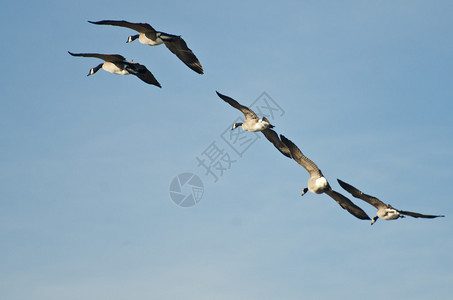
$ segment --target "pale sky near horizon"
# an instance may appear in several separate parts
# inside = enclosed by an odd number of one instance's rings
[[[0,299],[329,299],[450,299],[453,280],[453,203],[448,189],[453,181],[453,23],[453,2],[449,1],[231,1],[93,1],[29,3],[19,1],[4,3],[0,12],[3,66],[0,108]],[[433,220],[409,218],[391,221],[378,220],[375,225],[354,218],[326,195],[299,195],[309,176],[300,165],[280,154],[262,135],[228,129],[242,114],[217,97],[216,90],[271,116],[276,131],[291,139],[321,169],[333,188],[375,217],[375,208],[343,191],[336,181],[337,177],[399,209],[447,216]],[[195,74],[164,46],[152,47],[125,41],[135,32],[126,28],[94,25],[87,22],[106,19],[145,22],[161,31],[182,36],[203,65],[205,75]],[[162,85],[162,89],[147,84],[132,76],[120,76],[101,71],[87,78],[88,71],[101,62],[95,58],[71,57],[67,52],[117,53],[147,66]],[[170,190],[190,173],[197,176],[203,184],[202,197],[191,207],[180,207],[172,201]],[[215,154],[218,159],[211,167],[216,178],[201,165]],[[181,191],[184,196],[191,191],[186,184]]]

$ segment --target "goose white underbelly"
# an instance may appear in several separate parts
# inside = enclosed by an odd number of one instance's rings
[[[320,177],[318,178],[310,178],[308,182],[308,187],[309,191],[316,194],[320,194],[324,192],[328,186],[328,183],[325,177]]]
[[[385,208],[387,209],[379,210],[378,209],[377,216],[380,218],[386,220],[393,220],[399,218],[400,216],[399,212],[392,208]]]
[[[147,37],[145,34],[141,33],[140,32],[139,38],[139,42],[146,45],[153,46],[159,45],[163,43],[163,40],[161,38],[157,37],[156,36],[156,40],[153,40]]]
[[[264,123],[261,119],[257,121],[256,119],[254,120],[245,120],[242,125],[242,128],[247,131],[253,132],[260,131],[267,129],[269,126],[269,124],[265,122]]]
[[[126,70],[119,67],[115,64],[110,62],[105,62],[102,67],[105,71],[115,74],[122,75],[129,75],[130,73]]]

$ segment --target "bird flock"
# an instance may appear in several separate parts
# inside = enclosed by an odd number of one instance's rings
[[[150,25],[146,23],[134,23],[122,20],[121,21],[111,20],[103,20],[98,22],[88,21],[90,23],[98,25],[109,25],[129,28],[138,32],[139,34],[133,35],[128,37],[127,43],[132,42],[138,38],[140,43],[151,46],[155,46],[163,44],[185,64],[194,71],[200,74],[204,73],[202,66],[193,52],[188,47],[185,41],[179,36],[157,31]],[[104,62],[93,68],[89,72],[88,76],[92,75],[97,72],[101,68],[108,72],[119,75],[135,75],[143,81],[149,84],[157,86],[161,89],[161,85],[154,76],[145,66],[133,61],[129,62],[122,55],[116,54],[80,53],[73,53],[68,50],[69,55],[84,57],[94,57],[104,60]]]
[[[363,200],[377,209],[376,216],[372,219],[358,206],[342,194],[332,189],[329,183],[317,165],[302,153],[296,145],[282,134],[278,135],[272,128],[274,127],[265,117],[259,118],[254,111],[228,96],[216,92],[221,99],[244,114],[245,120],[241,123],[234,123],[231,130],[241,127],[244,131],[254,132],[261,131],[280,153],[301,165],[309,174],[307,185],[301,192],[302,196],[309,191],[315,194],[326,194],[333,199],[344,209],[357,218],[363,220],[371,220],[371,226],[380,218],[384,220],[392,220],[409,216],[416,218],[430,218],[445,217],[442,215],[429,215],[395,209],[390,204],[386,204],[377,198],[366,194],[344,181],[337,179],[340,186],[354,197]],[[87,21],[96,25],[109,25],[129,28],[139,33],[128,37],[127,44],[138,39],[140,43],[151,46],[155,46],[163,44],[187,66],[198,74],[204,74],[203,67],[196,56],[188,47],[185,41],[180,36],[157,31],[150,25],[146,23],[134,23],[123,20],[104,20],[100,21]],[[143,65],[133,61],[128,62],[122,55],[116,54],[82,53],[67,52],[73,56],[100,58],[104,62],[90,69],[88,76],[95,74],[101,68],[110,73],[121,75],[134,75],[146,83],[160,87],[161,85],[150,71]]]

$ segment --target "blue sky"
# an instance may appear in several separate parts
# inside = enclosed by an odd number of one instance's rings
[[[450,299],[453,280],[452,202],[449,188],[453,179],[453,73],[453,26],[451,1],[232,1],[217,3],[206,1],[54,1],[31,3],[14,1],[1,5],[2,57],[0,127],[0,295],[2,299],[354,299],[386,297],[392,299]],[[239,157],[222,138],[223,131],[241,114],[215,95],[216,90],[249,106],[265,91],[285,112],[273,120],[276,131],[288,137],[320,167],[334,189],[345,194],[336,182],[337,177],[400,209],[432,214],[446,214],[446,218],[427,220],[409,218],[393,221],[378,221],[375,225],[353,218],[326,195],[299,195],[309,176],[303,168],[283,156],[262,136]],[[133,22],[147,22],[157,30],[181,35],[203,64],[205,75],[197,75],[165,48],[125,42],[133,32],[125,28],[91,25],[87,20],[124,19]],[[88,70],[100,63],[98,59],[71,57],[68,52],[117,53],[147,66],[162,85],[162,89],[145,84],[133,76],[118,76],[101,71],[87,78]],[[175,176],[187,172],[197,174],[204,184],[204,196],[194,207],[182,208],[171,201],[169,187]],[[235,161],[215,182],[198,164],[197,159],[213,142]],[[362,201],[350,198],[373,218],[376,209]]]

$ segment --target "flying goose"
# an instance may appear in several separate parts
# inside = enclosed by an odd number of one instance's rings
[[[155,85],[161,88],[160,84],[153,75],[145,66],[135,62],[127,62],[123,56],[116,54],[108,54],[86,53],[72,53],[68,51],[69,54],[73,56],[89,57],[93,57],[101,59],[106,61],[91,69],[87,76],[93,75],[95,73],[101,68],[108,72],[120,75],[127,75],[132,74],[136,76],[146,83],[150,84]]]
[[[386,204],[375,197],[365,194],[359,190],[345,182],[339,179],[337,179],[341,187],[350,193],[355,197],[361,199],[377,208],[377,215],[372,220],[371,225],[373,225],[377,220],[379,218],[386,220],[392,220],[405,217],[405,215],[410,216],[416,218],[428,218],[445,217],[442,215],[426,215],[418,213],[394,209],[390,204]]]
[[[321,171],[314,162],[307,158],[295,144],[284,136],[280,135],[281,140],[289,149],[294,160],[308,171],[310,177],[308,181],[308,188],[303,188],[302,195],[309,191],[316,194],[320,194],[325,193],[333,199],[344,209],[356,217],[363,220],[369,220],[370,218],[361,208],[357,206],[351,201],[347,198],[341,194],[333,190],[326,179],[323,175]]]
[[[284,155],[291,158],[291,154],[288,148],[279,138],[278,134],[272,129],[274,126],[270,124],[269,120],[264,117],[261,119],[249,108],[240,104],[235,100],[218,92],[216,92],[219,97],[229,104],[243,113],[245,117],[245,121],[242,123],[233,123],[232,130],[240,126],[245,130],[252,132],[261,131],[268,140]]]
[[[203,68],[195,55],[188,47],[185,41],[179,36],[157,31],[150,25],[146,23],[134,23],[123,20],[118,21],[116,20],[104,20],[100,21],[87,21],[90,23],[100,25],[110,25],[130,28],[140,33],[128,37],[128,44],[138,38],[139,42],[146,45],[155,46],[164,43],[168,49],[190,68],[194,71],[200,74],[203,74]]]

